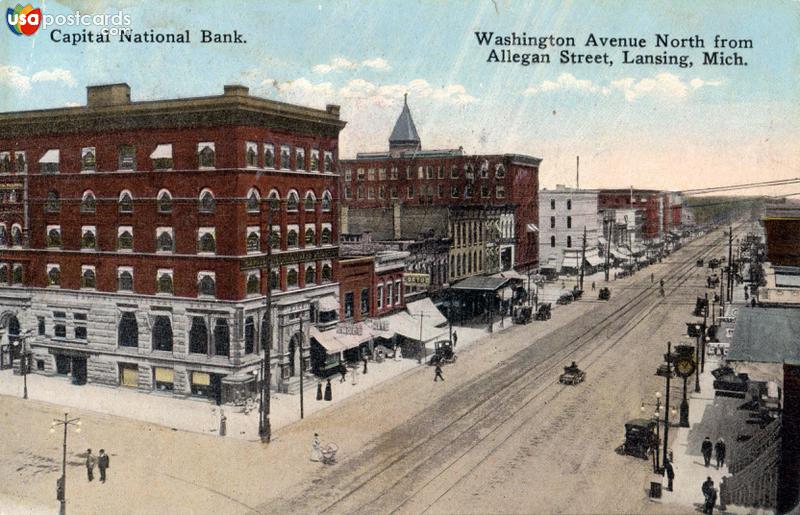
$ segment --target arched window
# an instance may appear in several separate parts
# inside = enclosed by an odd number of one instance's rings
[[[247,252],[257,252],[260,248],[259,234],[253,231],[248,234],[246,241]]]
[[[49,247],[60,247],[62,243],[61,242],[60,228],[51,228],[47,234],[47,238],[46,245]]]
[[[51,213],[55,213],[60,211],[60,198],[59,193],[55,190],[50,190],[47,194],[47,201],[45,207],[47,212]]]
[[[324,281],[328,281],[332,280],[332,269],[331,265],[326,263],[327,264],[323,264],[322,269],[322,280]]]
[[[81,249],[92,249],[96,248],[96,237],[94,231],[90,230],[85,230],[82,236],[81,241]]]
[[[230,332],[228,324],[225,319],[217,319],[215,324],[214,331],[215,354],[221,356],[228,356],[230,347]]]
[[[83,193],[80,209],[81,213],[95,213],[96,209],[96,200],[95,196],[92,191],[88,190]]]
[[[326,245],[331,244],[332,242],[332,232],[330,228],[326,227],[322,229],[321,236],[321,244]]]
[[[294,287],[298,286],[298,273],[296,269],[292,268],[288,270],[287,275],[287,286],[290,287]]]
[[[200,316],[193,316],[189,334],[189,353],[208,354],[208,330],[204,318]]]
[[[248,275],[246,285],[246,290],[247,294],[260,294],[260,281],[259,276],[257,272]]]
[[[48,284],[56,286],[60,285],[60,269],[57,265],[48,270]]]
[[[314,244],[314,230],[310,227],[306,229],[305,234],[305,246],[309,246]]]
[[[298,232],[294,229],[292,229],[288,231],[287,238],[287,245],[290,247],[294,247],[298,245]]]
[[[287,211],[298,211],[299,197],[297,191],[291,190],[287,196]]]
[[[157,291],[159,293],[173,293],[173,282],[172,277],[169,273],[164,273],[158,278]]]
[[[198,291],[200,295],[209,296],[215,296],[215,279],[209,275],[205,275],[200,278],[198,285]]]
[[[172,198],[171,193],[167,190],[161,190],[158,195],[157,200],[157,209],[159,213],[168,213],[172,212]]]
[[[331,210],[331,196],[330,192],[326,190],[323,194],[322,199],[321,207],[323,212],[327,212]]]
[[[211,168],[215,166],[215,148],[213,143],[199,143],[198,154],[199,167],[204,168]]]
[[[12,246],[22,246],[22,230],[20,226],[15,223],[12,227],[11,234]]]
[[[314,211],[316,199],[315,195],[312,191],[308,191],[305,196],[304,207],[305,211]]]
[[[281,197],[278,191],[273,189],[269,194],[268,197],[270,207],[273,211],[277,211],[280,207],[280,201]]]
[[[133,247],[133,237],[130,231],[126,229],[118,236],[118,250],[131,250]]]
[[[310,265],[305,268],[305,276],[304,280],[306,285],[313,284],[316,282],[316,275],[315,266]]]
[[[213,194],[210,190],[206,189],[201,192],[199,199],[199,204],[198,208],[201,213],[213,213],[215,210],[215,199]]]
[[[245,354],[252,354],[255,350],[255,324],[253,316],[247,316],[245,322],[245,329],[244,333],[245,347]]]
[[[81,283],[81,288],[96,288],[96,277],[94,269],[86,269],[82,272]]]
[[[215,238],[213,233],[207,232],[200,237],[198,244],[198,248],[199,252],[209,252],[213,253],[216,249]]]
[[[247,198],[246,204],[246,208],[248,212],[258,212],[259,210],[260,197],[259,193],[257,189],[254,188],[249,191]]]
[[[170,317],[162,315],[154,317],[152,332],[152,344],[153,350],[160,351],[172,351],[173,347],[173,335]]]
[[[134,312],[122,312],[118,326],[118,345],[126,347],[138,347],[138,325],[135,314]]]
[[[118,204],[118,211],[121,213],[129,213],[133,212],[133,198],[131,193],[127,190],[123,190],[120,194]]]
[[[157,250],[161,251],[170,252],[174,250],[174,241],[169,231],[162,231],[159,235],[157,239]]]
[[[123,291],[133,291],[133,278],[131,272],[127,271],[123,271],[119,273],[118,280],[118,290]]]

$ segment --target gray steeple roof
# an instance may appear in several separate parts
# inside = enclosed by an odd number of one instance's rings
[[[420,139],[415,126],[409,109],[407,103],[407,94],[404,94],[404,106],[391,134],[389,140],[390,146],[394,144],[413,144],[420,145]]]

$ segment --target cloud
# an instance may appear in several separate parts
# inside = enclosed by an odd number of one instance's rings
[[[55,68],[48,70],[43,70],[35,73],[31,76],[25,75],[20,67],[16,66],[2,65],[0,68],[0,84],[4,84],[25,92],[29,91],[35,82],[62,82],[69,86],[75,86],[76,82],[71,72],[68,70],[60,68]]]
[[[698,89],[702,87],[709,86],[721,86],[723,82],[722,80],[708,81],[704,81],[703,79],[695,78],[690,81],[690,86],[694,89]]]
[[[644,96],[655,96],[663,98],[682,98],[687,95],[689,88],[678,76],[665,72],[658,74],[651,78],[645,78],[638,81],[632,78],[625,78],[617,80],[611,82],[611,87],[622,91],[626,100],[632,102]]]
[[[528,96],[561,90],[575,91],[580,92],[594,94],[600,93],[605,95],[609,93],[609,88],[596,85],[590,80],[582,79],[578,79],[573,75],[569,73],[562,73],[555,81],[545,80],[538,85],[529,87],[523,91],[523,95]]]
[[[360,68],[368,68],[383,71],[388,70],[391,68],[388,62],[382,58],[367,59],[360,62],[355,62],[343,57],[337,57],[332,59],[329,63],[318,64],[312,67],[313,73],[326,74],[334,71],[345,70],[354,70]]]
[[[463,85],[455,84],[438,87],[432,85],[424,79],[416,79],[404,84],[378,84],[359,78],[351,79],[342,86],[337,88],[331,82],[313,83],[304,77],[291,81],[282,82],[270,79],[262,81],[260,85],[276,92],[282,99],[306,105],[319,105],[325,102],[355,102],[371,104],[380,107],[386,107],[399,104],[406,92],[413,98],[422,99],[453,105],[464,105],[477,102],[477,98],[469,94]]]

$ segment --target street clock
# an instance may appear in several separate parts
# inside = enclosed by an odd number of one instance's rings
[[[696,365],[694,360],[692,356],[686,355],[681,355],[675,363],[675,370],[678,375],[683,378],[687,378],[692,375],[695,371]]]

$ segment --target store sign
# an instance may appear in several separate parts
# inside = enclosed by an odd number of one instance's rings
[[[404,273],[404,285],[409,286],[426,286],[426,287],[430,285],[430,275],[422,273]]]
[[[340,322],[337,326],[337,334],[350,335],[355,335],[360,336],[363,331],[363,327],[359,324]]]
[[[289,264],[303,263],[312,261],[330,259],[338,257],[338,247],[310,250],[282,252],[271,255],[271,263],[273,267]],[[240,270],[249,270],[266,268],[269,256],[268,255],[243,258],[240,263]]]
[[[384,331],[384,332],[389,330],[389,321],[381,319],[369,319],[364,322],[372,329],[378,331]]]

